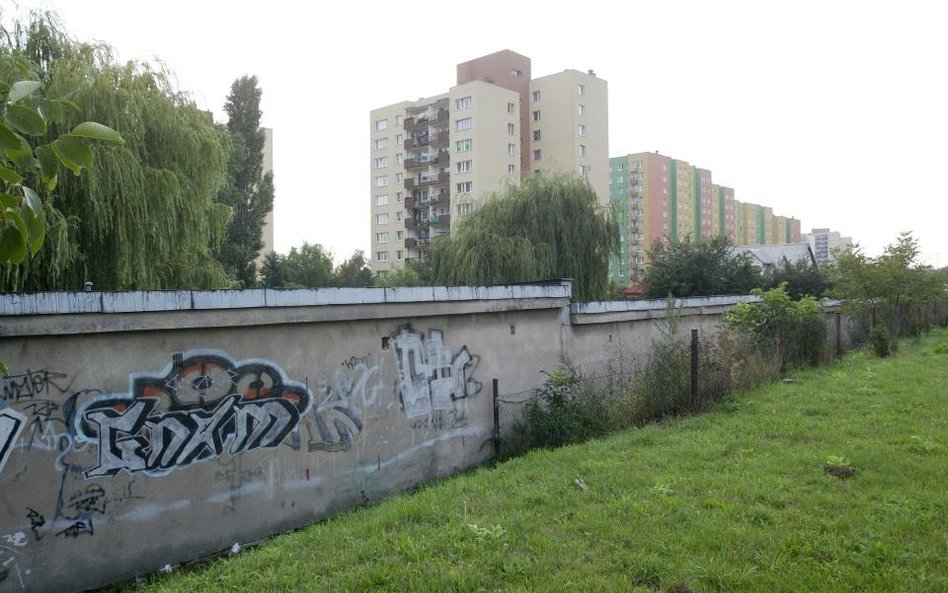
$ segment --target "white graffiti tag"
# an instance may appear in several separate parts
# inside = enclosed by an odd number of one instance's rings
[[[398,369],[397,391],[400,397],[406,416],[410,419],[430,414],[434,411],[453,409],[455,401],[475,395],[481,390],[481,384],[466,376],[467,369],[476,365],[476,358],[471,355],[465,345],[453,356],[450,348],[444,345],[443,334],[440,330],[429,330],[427,338],[406,327],[393,337]]]

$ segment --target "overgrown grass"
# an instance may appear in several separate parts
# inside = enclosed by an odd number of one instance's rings
[[[897,356],[879,359],[857,352],[839,364],[792,374],[793,383],[777,383],[721,403],[714,413],[666,421],[583,444],[542,451],[450,479],[366,509],[355,510],[194,571],[184,571],[158,579],[147,592],[242,591],[695,591],[799,592],[803,591],[948,592],[948,331],[937,330],[916,343],[905,343]]]

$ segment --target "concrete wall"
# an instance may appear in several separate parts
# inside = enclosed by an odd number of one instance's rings
[[[145,573],[307,524],[322,516],[480,463],[492,454],[492,379],[497,378],[506,394],[537,387],[564,354],[581,364],[597,364],[614,347],[646,349],[665,310],[665,302],[570,304],[570,284],[475,288],[267,290],[0,295],[0,359],[9,366],[0,399],[0,591],[76,591]],[[682,329],[714,326],[734,297],[688,300],[682,304]]]

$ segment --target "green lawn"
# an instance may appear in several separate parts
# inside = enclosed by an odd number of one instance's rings
[[[722,404],[715,413],[624,432],[606,439],[552,451],[539,452],[450,479],[367,509],[356,510],[271,541],[230,559],[163,577],[146,589],[150,592],[239,591],[648,591],[857,592],[948,591],[948,332],[941,330],[916,343],[904,340],[898,357],[880,360],[858,353],[839,364],[793,375],[793,382],[776,384]],[[844,480],[826,473],[827,464],[852,466],[856,475]]]

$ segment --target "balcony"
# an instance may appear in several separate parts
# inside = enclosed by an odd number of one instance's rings
[[[418,201],[415,197],[411,196],[406,196],[404,199],[404,208],[410,210],[416,207]]]
[[[409,158],[404,161],[406,169],[413,169],[437,165],[447,165],[450,161],[449,153],[445,150],[440,150],[436,157],[431,157],[428,155],[422,155],[421,158]]]
[[[431,215],[431,223],[434,228],[450,228],[450,214],[445,214],[441,215]]]
[[[418,242],[416,238],[406,238],[405,241],[405,245],[406,249],[413,249],[417,247]]]
[[[410,191],[419,188],[437,185],[442,185],[448,183],[450,176],[448,173],[442,171],[436,175],[419,175],[418,178],[406,178],[404,188]]]
[[[423,115],[418,117],[409,117],[404,120],[404,127],[407,134],[411,135],[416,129],[425,128],[429,125],[429,121],[427,115]]]

